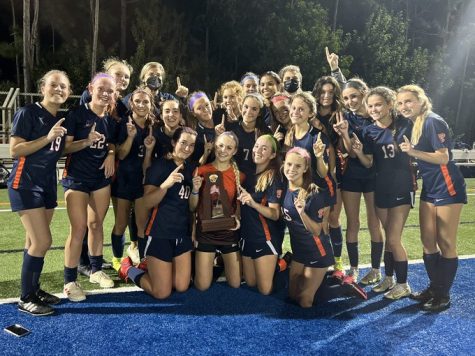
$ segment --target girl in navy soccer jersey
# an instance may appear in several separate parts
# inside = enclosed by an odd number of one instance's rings
[[[263,106],[263,102],[260,95],[251,93],[246,95],[243,99],[242,104],[242,111],[237,125],[231,130],[236,134],[239,139],[239,146],[236,155],[236,161],[240,170],[247,176],[254,174],[255,170],[255,165],[252,159],[252,149],[258,137],[263,134],[270,133],[269,129],[265,124],[261,115],[261,110]],[[221,124],[215,127],[217,134],[221,133],[226,125],[225,124]]]
[[[288,227],[293,255],[292,265],[289,274],[289,298],[305,308],[310,308],[315,302],[321,302],[341,295],[346,292],[353,294],[366,299],[366,293],[354,283],[350,285],[340,285],[329,287],[326,273],[329,266],[333,265],[334,259],[328,229],[323,223],[324,217],[328,215],[330,208],[325,197],[313,183],[310,154],[304,149],[299,147],[294,147],[287,152],[283,168],[284,174],[288,181],[288,186],[282,204],[283,217]],[[317,154],[323,154],[324,147],[319,147]]]
[[[363,284],[374,284],[381,280],[380,264],[384,245],[380,222],[377,216],[374,203],[374,169],[364,167],[356,156],[351,150],[351,136],[355,133],[359,140],[363,142],[363,131],[365,127],[373,123],[367,112],[363,100],[369,89],[361,79],[353,78],[343,84],[342,96],[345,106],[349,111],[345,113],[343,118],[341,113],[337,113],[337,122],[334,126],[335,131],[339,134],[343,141],[345,151],[349,154],[345,170],[342,175],[341,186],[342,198],[347,220],[346,239],[351,269],[358,270],[358,234],[360,226],[359,218],[361,195],[363,195],[366,208],[367,225],[371,238],[371,259],[372,269],[359,281]],[[338,270],[334,273],[344,273]]]
[[[284,140],[285,136],[287,132],[291,127],[292,123],[290,119],[290,97],[284,94],[276,93],[271,99],[270,109],[272,112],[271,120],[266,122],[267,125],[271,131],[278,142],[282,144]]]
[[[184,121],[179,102],[175,99],[167,99],[161,103],[161,117],[162,121],[157,130],[154,130],[154,134],[157,142],[154,151],[154,158],[160,158],[165,156],[173,151],[172,140],[174,133]]]
[[[199,167],[195,173],[193,180],[192,198],[190,200],[190,207],[192,211],[197,210],[196,239],[195,268],[194,284],[196,288],[203,291],[210,287],[213,277],[213,264],[217,251],[221,252],[224,264],[224,269],[228,285],[234,288],[239,288],[241,281],[241,257],[239,251],[239,236],[237,232],[240,226],[240,207],[237,201],[240,185],[244,178],[233,159],[237,151],[239,140],[233,132],[225,132],[216,138],[214,151],[215,155],[213,162]],[[235,217],[236,225],[228,230],[208,231],[203,231],[202,226],[204,199],[212,199],[212,206],[216,205],[218,213],[222,213],[225,198],[231,210],[230,214]],[[209,179],[211,183],[213,175],[217,178],[219,173],[225,191],[221,191],[219,186],[213,185],[209,192],[204,192],[202,188],[203,179]]]
[[[284,236],[284,227],[280,222],[280,211],[283,186],[280,170],[281,163],[277,140],[272,136],[267,134],[259,137],[253,148],[253,160],[256,165],[255,174],[247,177],[239,198],[242,204],[241,213],[241,225],[243,274],[247,285],[251,287],[257,287],[261,294],[267,295],[272,292],[274,275],[278,258],[282,251],[282,244]]]
[[[274,133],[278,125],[272,129],[272,125],[276,120],[275,115],[275,108],[273,108],[273,103],[271,99],[276,93],[280,92],[281,88],[281,80],[278,74],[272,71],[268,71],[261,75],[259,82],[259,92],[262,96],[264,101],[263,116],[266,125],[270,127]]]
[[[336,203],[332,208],[329,216],[330,234],[336,262],[334,267],[335,277],[340,278],[344,277],[343,267],[341,258],[342,244],[342,234],[341,225],[339,220],[341,212],[342,206],[341,192],[339,186],[341,179],[341,172],[345,161],[343,157],[342,148],[337,134],[333,129],[333,124],[336,123],[336,113],[339,112],[342,106],[341,99],[341,91],[338,82],[333,78],[329,76],[325,76],[318,79],[313,88],[312,95],[317,99],[318,109],[315,119],[311,121],[313,126],[323,131],[328,137],[335,155],[335,159],[331,159],[329,168],[333,179],[337,181],[336,198]],[[351,283],[358,280],[357,269],[350,269],[348,275],[343,279],[344,283]],[[355,247],[347,244],[347,249]]]
[[[128,223],[131,209],[134,203],[135,221],[137,228],[137,242],[139,246],[139,260],[133,263],[138,264],[143,256],[145,245],[144,233],[148,212],[143,203],[143,185],[144,169],[151,165],[152,153],[155,143],[155,139],[153,135],[153,125],[155,120],[153,98],[148,90],[138,88],[133,92],[130,98],[130,105],[132,112],[126,125],[121,127],[118,137],[116,172],[111,188],[111,195],[113,199],[115,222],[111,235],[112,247],[114,256],[112,261],[114,269],[119,270],[125,242],[124,233]]]
[[[110,182],[114,173],[115,159],[115,137],[116,124],[114,119],[109,116],[108,109],[114,104],[116,88],[115,79],[107,73],[97,73],[88,85],[92,97],[90,104],[85,104],[70,113],[67,118],[66,125],[68,130],[64,153],[68,155],[62,181],[65,192],[65,197],[70,223],[70,234],[65,244],[64,293],[70,300],[77,302],[85,299],[85,295],[77,280],[77,269],[84,236],[88,230],[88,243],[91,266],[90,282],[99,284],[103,288],[109,288],[114,286],[113,281],[102,271],[103,249],[103,222],[109,206],[110,196]]]
[[[10,141],[10,152],[14,160],[13,168],[8,182],[8,188],[9,198],[12,210],[18,212],[23,226],[26,232],[21,278],[21,295],[18,304],[18,310],[37,316],[53,314],[54,310],[50,305],[60,303],[58,298],[40,289],[39,281],[43,266],[46,253],[51,246],[52,240],[50,225],[57,202],[57,187],[56,164],[61,155],[64,145],[67,130],[61,126],[64,120],[58,118],[58,111],[70,94],[70,84],[68,76],[63,71],[51,70],[42,77],[39,82],[39,88],[43,97],[41,102],[30,104],[18,110],[14,115]]]
[[[219,91],[222,98],[222,107],[216,108],[213,112],[213,121],[216,126],[223,125],[223,129],[217,132],[219,134],[225,131],[231,131],[234,127],[238,125],[238,120],[241,113],[241,108],[243,96],[243,89],[239,82],[235,81],[230,81],[221,85]]]
[[[168,158],[164,157],[154,161],[147,171],[144,186],[144,197],[145,207],[152,210],[146,226],[145,234],[147,239],[146,255],[148,272],[132,266],[130,258],[123,259],[118,275],[124,279],[132,279],[136,285],[155,298],[164,299],[170,295],[173,289],[181,293],[188,289],[191,277],[191,252],[192,248],[191,231],[189,220],[190,199],[193,185],[192,183],[194,166],[187,162],[193,152],[196,139],[196,132],[190,128],[185,127],[176,129],[172,140],[173,150]]]
[[[455,278],[458,262],[456,243],[456,236],[462,208],[467,202],[466,190],[464,178],[452,159],[451,147],[452,143],[447,123],[439,116],[431,111],[432,107],[430,100],[425,93],[423,89],[415,85],[408,85],[399,88],[397,98],[397,108],[400,113],[414,122],[411,140],[407,139],[400,145],[401,150],[417,160],[419,169],[423,182],[419,209],[421,236],[423,247],[423,259],[430,283],[428,287],[421,292],[412,294],[412,298],[422,303],[423,310],[438,311],[448,308],[450,304],[449,292]]]
[[[191,94],[188,100],[187,107],[192,119],[190,120],[191,127],[197,131],[197,139],[195,145],[195,149],[192,158],[193,161],[202,164],[209,163],[209,156],[212,150],[215,136],[215,129],[212,117],[212,111],[211,104],[207,96],[204,92],[198,91]]]
[[[365,102],[368,113],[375,122],[365,127],[363,131],[363,141],[360,141],[354,132],[352,149],[365,167],[375,166],[375,200],[376,210],[384,228],[386,237],[385,270],[386,276],[381,283],[374,287],[372,291],[379,292],[388,291],[383,295],[389,299],[398,299],[408,296],[411,292],[407,279],[408,267],[407,253],[402,243],[402,232],[410,210],[413,204],[415,185],[415,178],[413,174],[410,157],[399,149],[399,144],[404,142],[404,136],[409,137],[412,129],[412,123],[407,119],[400,117],[396,117],[393,111],[395,100],[395,94],[391,89],[384,87],[377,87],[370,90],[365,98]],[[396,275],[396,285],[393,276],[394,271]]]

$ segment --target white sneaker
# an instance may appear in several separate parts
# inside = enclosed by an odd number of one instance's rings
[[[371,269],[360,281],[360,283],[365,285],[378,283],[382,278],[382,276],[380,270],[381,269],[377,269],[371,268]]]
[[[74,281],[66,284],[63,289],[64,294],[69,300],[73,302],[78,302],[83,301],[87,298],[83,290],[78,282]]]
[[[397,300],[410,295],[411,294],[411,290],[410,286],[406,283],[397,283],[392,289],[384,294],[384,297],[388,299]]]
[[[140,259],[138,247],[137,246],[129,245],[127,252],[128,256],[132,259],[132,263],[135,265],[137,265],[140,263]]]
[[[112,279],[105,273],[101,270],[100,271],[96,271],[96,272],[91,274],[89,280],[92,283],[99,284],[101,288],[110,288],[114,287],[114,283]]]
[[[395,285],[395,281],[393,276],[385,276],[385,277],[379,284],[374,287],[373,288],[372,290],[377,293],[385,292],[392,289]]]

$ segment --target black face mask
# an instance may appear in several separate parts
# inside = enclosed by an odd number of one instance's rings
[[[300,84],[298,80],[293,78],[292,79],[286,80],[284,83],[284,90],[289,93],[295,93],[299,88]]]
[[[162,81],[160,77],[156,76],[152,76],[147,79],[146,84],[149,89],[153,91],[158,90],[160,90],[162,86]]]

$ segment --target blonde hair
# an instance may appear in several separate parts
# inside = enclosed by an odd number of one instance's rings
[[[149,70],[157,68],[162,74],[162,80],[166,79],[165,78],[166,73],[164,68],[163,65],[158,62],[148,62],[142,67],[139,78],[141,82],[144,82],[145,78],[145,75]]]
[[[308,92],[301,92],[293,95],[291,99],[290,104],[297,98],[302,100],[309,107],[310,113],[310,118],[316,115],[317,108],[316,99]],[[293,147],[295,132],[295,126],[296,125],[292,124],[290,129],[286,133],[284,141],[284,145],[288,147]]]
[[[415,120],[412,131],[411,142],[414,146],[418,143],[420,138],[422,134],[423,127],[425,120],[428,115],[432,110],[432,104],[430,99],[425,92],[420,86],[416,85],[405,85],[397,90],[397,94],[405,92],[408,92],[413,94],[421,104],[421,111]]]
[[[240,182],[240,172],[237,164],[234,159],[235,158],[231,158],[230,163],[232,167],[235,176],[236,192],[239,192],[241,180]],[[234,132],[230,131],[225,131],[215,138],[215,143],[222,136],[230,137],[230,138],[234,139],[236,151],[238,149],[239,145],[239,140],[237,136]]]
[[[226,82],[222,84],[219,90],[220,97],[221,96],[223,96],[224,92],[224,91],[228,89],[233,91],[235,95],[242,98],[243,96],[243,89],[240,83],[236,81],[233,80],[233,81]]]
[[[133,68],[126,60],[122,60],[116,57],[112,57],[105,59],[102,64],[105,72],[109,72],[109,71],[113,66],[118,65],[124,65],[129,70],[130,76],[133,72]]]
[[[292,147],[286,154],[286,159],[289,154],[296,154],[303,158],[306,163],[307,170],[303,173],[303,181],[302,186],[299,190],[297,197],[299,199],[306,200],[310,196],[318,192],[319,190],[317,184],[313,183],[313,179],[311,163],[311,157],[309,153],[306,149],[299,147]]]
[[[276,175],[279,170],[280,165],[281,165],[280,161],[280,157],[277,140],[270,134],[265,134],[259,138],[264,138],[270,143],[272,148],[272,152],[275,153],[275,157],[270,161],[267,167],[264,171],[260,173],[255,186],[255,192],[264,192],[269,186],[273,184]]]
[[[70,80],[66,72],[60,70],[54,69],[47,72],[39,79],[37,84],[39,92],[41,93],[41,89],[46,83],[47,78],[52,75],[57,74],[64,76],[67,80],[68,84],[68,96],[72,93]]]

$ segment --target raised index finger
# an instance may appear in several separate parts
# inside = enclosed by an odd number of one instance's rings
[[[225,121],[225,114],[222,115],[222,121],[221,123],[224,127]]]
[[[177,87],[180,87],[181,85],[180,77],[178,75],[176,79],[177,81]]]
[[[151,136],[149,137],[153,136],[153,130],[152,125],[149,125],[149,132],[148,136]]]
[[[321,141],[321,131],[320,131],[317,136],[317,141]]]
[[[183,168],[183,164],[180,164],[179,166],[174,169],[172,173],[179,173],[177,172]]]
[[[328,58],[330,55],[330,53],[328,48],[326,45],[325,49],[326,57]]]
[[[408,136],[404,135],[403,136],[405,143],[410,143],[410,140],[406,137]]]
[[[89,132],[95,132],[96,126],[96,124],[95,121],[91,127],[91,131]]]
[[[65,118],[62,118],[56,122],[54,126],[55,127],[59,127],[65,120]]]

